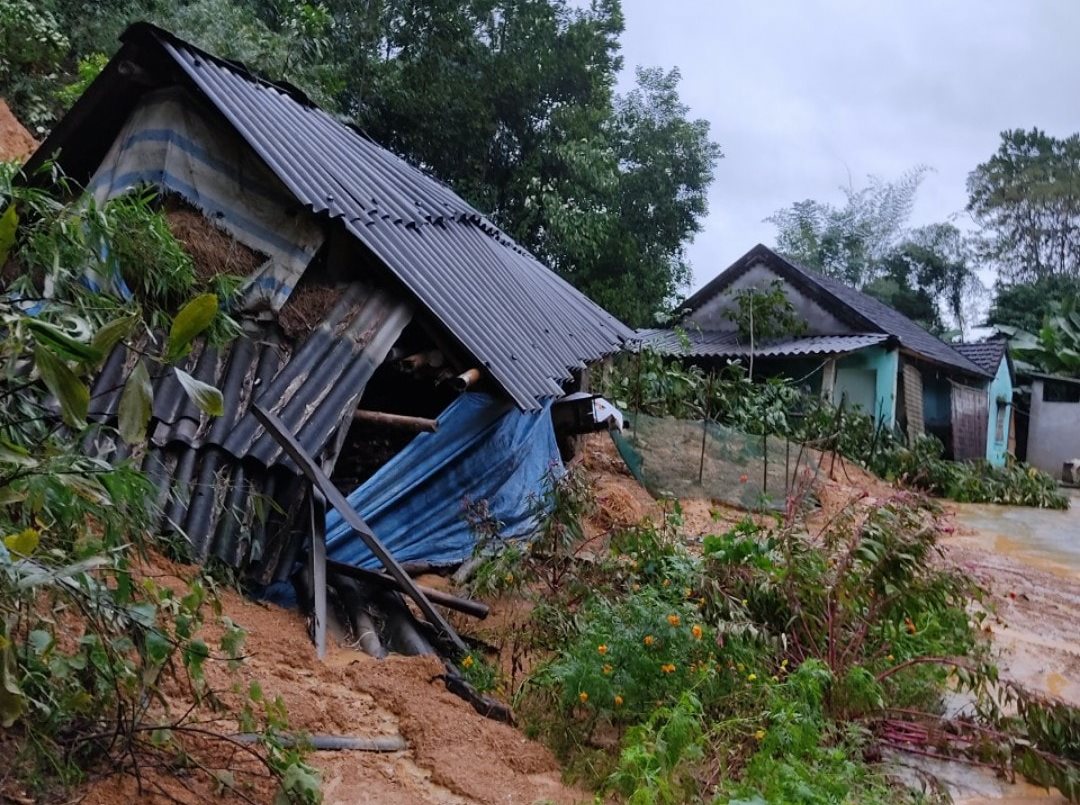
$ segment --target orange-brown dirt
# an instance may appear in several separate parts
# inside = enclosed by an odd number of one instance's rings
[[[258,680],[269,698],[280,694],[287,704],[291,728],[311,732],[360,736],[401,735],[409,742],[407,750],[386,754],[355,752],[314,752],[309,760],[321,772],[326,802],[484,803],[591,802],[592,795],[562,783],[558,764],[548,750],[523,736],[517,729],[479,717],[467,703],[447,692],[441,680],[442,666],[433,658],[392,657],[379,661],[347,648],[332,647],[324,663],[317,660],[301,615],[252,602],[228,589],[221,594],[225,614],[248,631],[245,664],[231,676],[220,663],[207,672],[217,689]],[[958,537],[946,540],[950,559],[991,588],[1007,630],[1009,624],[1029,624],[1034,635],[1047,610],[1060,620],[1061,633],[1075,634],[1069,607],[1080,597],[1074,580],[993,560],[972,541]],[[606,435],[587,437],[582,458],[598,503],[585,525],[586,537],[600,546],[612,529],[663,517],[666,509],[635,483]],[[811,528],[820,527],[848,507],[864,510],[896,492],[894,488],[850,463],[823,461],[812,496],[820,504],[811,515]],[[506,596],[492,603],[492,615],[481,623],[454,614],[454,623],[465,632],[501,649],[502,670],[512,691],[530,669],[518,658],[513,666],[513,635],[521,632],[532,605],[522,596]],[[707,500],[683,500],[683,530],[692,544],[703,535],[725,530],[748,513]],[[196,775],[180,780],[173,771],[149,774],[173,799],[154,794],[150,784],[141,802],[200,802],[214,794],[211,782]],[[1027,802],[1039,793],[1029,788],[1003,785],[991,779],[966,777],[955,789],[964,802],[989,801]],[[137,799],[134,779],[117,774],[90,787],[85,803],[108,805]],[[1075,664],[1063,672],[1047,671],[1044,689],[1071,698],[1080,675]],[[182,577],[191,570],[155,559],[153,574]],[[1010,652],[1043,650],[1039,641],[1017,647],[1000,643],[1007,662]],[[270,791],[268,782],[249,791],[258,802]],[[447,589],[449,580],[429,576],[423,583]],[[234,731],[237,725],[218,720],[213,725],[222,732]],[[966,797],[971,785],[987,793],[984,799]],[[950,782],[954,764],[934,771]],[[1072,662],[1076,655],[1062,646]]]
[[[444,670],[437,658],[392,656],[379,661],[352,649],[332,646],[325,661],[319,662],[300,614],[251,601],[230,589],[220,592],[224,613],[248,632],[244,646],[245,662],[234,672],[220,662],[207,664],[207,680],[227,704],[237,705],[252,681],[258,681],[267,699],[280,695],[288,708],[289,728],[303,732],[366,737],[401,735],[408,742],[407,750],[382,754],[353,751],[311,753],[308,761],[320,771],[326,803],[530,803],[541,801],[567,803],[591,800],[590,795],[562,784],[558,765],[548,749],[524,737],[517,729],[479,716],[467,702],[448,692],[440,676]],[[213,782],[204,774],[143,769],[143,793],[131,775],[114,775],[90,785],[82,801],[90,805],[111,805],[129,801],[198,803],[217,797]],[[157,558],[143,571],[161,583],[178,587],[192,569]],[[235,722],[206,713],[204,727],[225,735],[239,730]],[[273,787],[265,780],[247,793],[254,801],[269,801]],[[239,752],[231,765],[252,769]],[[174,714],[186,707],[182,699],[173,703]],[[235,752],[231,746],[219,743],[217,752]],[[179,700],[179,691],[168,689],[167,694]],[[207,642],[213,645],[213,629],[208,629]],[[227,801],[241,801],[240,797],[223,797]]]
[[[29,132],[16,118],[5,101],[0,98],[0,160],[24,162],[36,148],[38,144]]]

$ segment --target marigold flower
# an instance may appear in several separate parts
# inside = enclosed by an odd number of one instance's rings
[[[675,664],[671,663],[668,663],[661,665],[661,671],[666,674],[673,673],[676,669]]]
[[[701,626],[698,624],[694,624],[691,628],[691,633],[694,639],[699,640],[702,638],[703,631]]]
[[[609,664],[605,664],[602,668],[602,672],[606,675],[610,675],[613,671],[613,667]]]
[[[654,637],[651,635],[646,635],[643,640],[644,646],[652,646],[654,642]]]
[[[760,729],[755,732],[754,737],[758,742],[763,741],[766,736],[766,732],[764,729]]]
[[[624,701],[623,696],[616,694],[614,698],[614,703],[617,708],[622,705]]]
[[[600,644],[597,648],[598,653],[601,655],[605,655],[608,650],[607,644]]]
[[[467,655],[462,661],[462,667],[466,669],[471,668],[474,663],[474,659],[473,659],[472,655]]]
[[[586,703],[589,697],[588,693],[584,691],[581,691],[578,697],[581,703]]]
[[[681,624],[681,619],[679,615],[674,613],[667,616],[667,620],[671,626],[677,627]]]

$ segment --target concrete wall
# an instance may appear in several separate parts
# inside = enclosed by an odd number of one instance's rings
[[[1066,402],[1048,402],[1043,399],[1045,382],[1042,378],[1033,378],[1027,452],[1027,462],[1050,473],[1056,478],[1060,478],[1063,462],[1080,457],[1080,403]]]
[[[751,288],[763,288],[773,281],[781,278],[760,262],[753,266],[719,294],[688,317],[688,321],[706,330],[732,331],[736,327],[726,313],[736,308],[735,295],[740,290]],[[826,335],[850,333],[851,329],[815,301],[801,293],[785,281],[784,289],[798,316],[807,323],[807,335]]]
[[[1004,466],[1009,444],[1013,394],[1013,386],[1009,373],[1007,360],[1002,359],[995,375],[989,386],[988,397],[987,461],[996,466]]]
[[[899,350],[880,347],[871,347],[840,359],[837,363],[836,378],[832,400],[838,405],[846,392],[849,405],[859,405],[880,423],[890,428],[895,424],[899,362]]]

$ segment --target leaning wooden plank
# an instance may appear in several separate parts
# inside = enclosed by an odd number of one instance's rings
[[[289,432],[279,418],[255,403],[251,409],[258,420],[284,449],[289,456],[351,528],[355,530],[369,550],[376,556],[403,591],[413,599],[423,614],[454,649],[458,655],[468,654],[468,650],[461,638],[397,562],[361,517],[349,504],[345,498],[311,457]]]
[[[325,499],[319,490],[313,487],[309,496],[311,547],[310,558],[314,590],[314,630],[317,655],[320,660],[326,657],[327,594],[326,546],[325,541]]]
[[[480,619],[485,619],[491,611],[487,605],[477,601],[456,596],[421,585],[416,586],[434,603]],[[399,589],[396,580],[388,574],[356,567],[328,559],[327,567],[333,572],[361,581]]]

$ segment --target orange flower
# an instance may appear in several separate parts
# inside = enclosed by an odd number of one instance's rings
[[[668,623],[675,627],[679,626],[681,622],[680,616],[677,614],[670,614],[667,618]]]
[[[654,638],[651,634],[644,637],[643,642],[645,646],[652,646],[654,642]]]
[[[676,670],[676,666],[672,663],[666,663],[661,666],[661,671],[666,674],[672,673]]]
[[[913,634],[917,631],[915,625],[910,617],[905,617],[905,628],[909,634]]]
[[[461,664],[463,668],[467,669],[472,667],[474,663],[473,657],[470,654],[463,659]]]
[[[606,675],[610,675],[613,671],[613,667],[609,664],[605,664],[602,668],[602,672]]]
[[[742,474],[739,479],[739,483],[743,484],[747,483],[748,479],[748,475],[744,474]]]
[[[696,640],[701,640],[703,632],[702,627],[698,624],[694,624],[691,629],[691,633]]]
[[[608,650],[607,644],[602,644],[597,647],[597,652],[601,655],[605,655]]]
[[[584,705],[588,700],[589,696],[587,692],[583,691],[579,693],[579,699]]]
[[[622,705],[624,701],[623,697],[617,694],[614,698],[614,703],[617,708]]]

